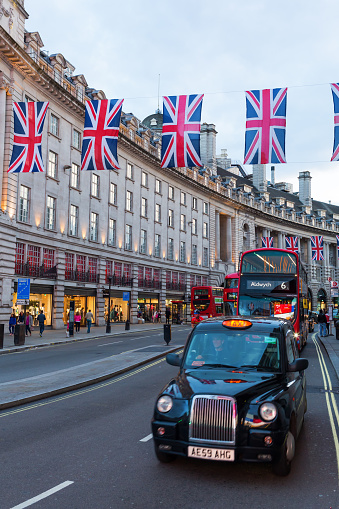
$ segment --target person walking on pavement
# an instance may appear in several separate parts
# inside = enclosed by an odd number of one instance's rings
[[[75,331],[75,332],[79,332],[80,330],[80,328],[81,316],[79,311],[77,311],[74,317]]]
[[[27,312],[26,317],[25,324],[26,332],[26,336],[28,336],[28,331],[31,336],[31,327],[33,323],[33,319],[29,312]]]
[[[40,330],[40,336],[41,338],[44,331],[44,323],[46,319],[45,315],[44,314],[42,309],[41,309],[39,314],[37,318],[39,324]]]
[[[87,329],[87,333],[90,333],[91,326],[93,318],[93,314],[90,309],[89,310],[86,314]]]
[[[25,321],[25,319],[23,311],[21,311],[18,317],[18,323],[24,323]]]
[[[320,329],[319,334],[320,332],[320,337],[324,337],[326,334],[326,319],[325,314],[324,314],[322,309],[320,309],[320,311],[318,315],[318,322]]]
[[[16,318],[14,313],[12,313],[9,320],[9,331],[10,335],[13,335],[14,333],[14,329],[17,322],[16,323]]]
[[[166,320],[166,324],[169,324],[170,322],[170,313],[171,315],[169,307],[166,307],[165,314]]]
[[[329,335],[329,331],[330,319],[329,314],[327,309],[325,315],[326,321],[327,335]]]

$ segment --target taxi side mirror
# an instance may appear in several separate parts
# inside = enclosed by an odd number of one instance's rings
[[[180,366],[181,364],[181,359],[178,354],[172,353],[168,353],[166,357],[166,362],[171,365],[176,366]]]
[[[292,363],[288,365],[288,367],[287,371],[290,372],[299,372],[304,370],[307,369],[309,364],[308,359],[300,358],[298,359],[297,359]]]

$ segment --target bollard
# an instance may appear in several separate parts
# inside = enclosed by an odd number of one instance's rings
[[[125,325],[125,330],[130,330],[130,321],[128,320],[126,320]]]
[[[171,340],[171,325],[169,324],[164,324],[164,339],[167,345],[168,345]]]
[[[335,324],[336,332],[336,339],[339,340],[339,320],[336,320]]]
[[[14,345],[19,346],[21,346],[25,344],[25,324],[21,323],[15,325],[14,336]]]

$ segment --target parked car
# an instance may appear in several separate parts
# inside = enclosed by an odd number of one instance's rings
[[[220,317],[205,320],[194,327],[190,333],[182,356],[175,354],[168,354],[166,359],[169,364],[179,367],[179,373],[166,385],[157,398],[152,421],[152,429],[156,456],[160,462],[170,462],[178,456],[231,462],[240,461],[271,462],[276,475],[288,475],[295,452],[295,442],[302,427],[307,406],[305,370],[308,366],[308,360],[299,358],[295,345],[293,325],[285,319],[254,317]]]

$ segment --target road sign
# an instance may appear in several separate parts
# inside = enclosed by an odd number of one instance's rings
[[[338,281],[331,281],[331,288],[334,289],[338,289]]]
[[[123,292],[123,301],[125,301],[129,302],[130,298],[130,292]]]
[[[17,299],[16,304],[17,305],[29,305],[29,299]]]
[[[331,282],[332,280],[332,278],[330,277],[328,277],[328,281]]]
[[[17,298],[18,300],[23,299],[28,299],[29,301],[30,295],[30,279],[26,278],[18,278],[17,289]]]

